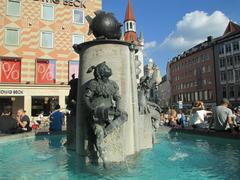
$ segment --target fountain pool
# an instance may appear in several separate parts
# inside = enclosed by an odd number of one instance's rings
[[[125,163],[119,164],[112,164],[109,169],[105,170],[100,166],[88,165],[84,166],[79,162],[75,153],[67,151],[63,145],[65,141],[65,136],[60,135],[56,136],[39,136],[15,140],[3,141],[0,140],[0,179],[16,179],[21,180],[32,179],[37,180],[56,179],[64,180],[85,179],[89,180],[102,179],[122,179],[139,180],[144,179],[175,180],[198,179],[205,180],[209,179],[214,180],[232,179],[235,180],[240,179],[240,140],[230,140],[183,134],[160,132],[157,136],[158,143],[154,145],[153,149],[143,151],[133,157],[129,157]]]

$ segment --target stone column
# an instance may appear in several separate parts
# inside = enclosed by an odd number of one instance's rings
[[[24,95],[24,110],[26,110],[27,114],[30,115],[32,114],[32,99],[30,95],[26,95],[25,97]]]
[[[123,127],[109,135],[105,138],[106,152],[107,161],[112,162],[116,162],[123,161],[127,155],[135,154],[136,150],[135,144],[136,138],[136,134],[134,118],[136,118],[136,109],[139,109],[135,106],[139,103],[135,102],[137,98],[136,90],[133,90],[134,83],[136,82],[136,75],[131,68],[132,68],[132,62],[133,60],[129,48],[130,44],[126,42],[117,40],[95,40],[78,45],[75,49],[81,56],[80,60],[79,73],[78,89],[77,112],[76,143],[76,147],[77,153],[81,156],[86,157],[86,148],[87,144],[86,135],[86,124],[87,116],[82,97],[81,98],[83,85],[88,81],[93,78],[92,73],[88,74],[86,72],[89,67],[96,65],[105,61],[108,66],[112,69],[113,75],[109,78],[115,81],[119,85],[121,98],[120,107],[122,110],[128,113],[128,121],[124,123]],[[135,79],[133,83],[133,76]]]

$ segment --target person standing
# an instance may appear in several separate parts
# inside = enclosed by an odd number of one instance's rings
[[[19,109],[17,112],[17,118],[16,116],[17,123],[19,127],[18,130],[19,128],[19,132],[25,132],[30,131],[32,130],[30,126],[30,120],[29,116],[26,115],[26,111],[22,110],[24,109]]]
[[[233,118],[233,114],[231,110],[228,107],[230,103],[229,103],[228,99],[224,98],[223,100],[222,98],[221,104],[214,109],[213,114],[213,120],[210,122],[209,127],[210,130],[213,124],[213,129],[217,130],[218,131],[222,131],[226,130],[230,128],[233,133],[235,133],[234,126],[232,118]]]
[[[55,107],[55,111],[50,115],[50,124],[49,131],[52,132],[58,132],[62,131],[63,114],[63,113],[59,111],[60,109],[60,105],[56,105]]]

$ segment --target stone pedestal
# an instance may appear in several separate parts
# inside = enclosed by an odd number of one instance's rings
[[[139,115],[140,118],[138,119],[140,120],[139,123],[139,137],[140,141],[139,143],[140,149],[145,149],[152,148],[153,142],[153,130],[152,126],[151,115],[149,114],[145,114],[143,115]]]
[[[75,51],[80,54],[79,78],[78,85],[77,114],[76,121],[76,151],[81,156],[87,156],[87,150],[88,140],[86,136],[87,132],[86,122],[87,120],[86,108],[83,103],[83,98],[82,96],[85,83],[94,77],[92,74],[87,74],[86,72],[89,67],[96,65],[105,61],[108,66],[112,69],[113,75],[109,78],[114,81],[119,85],[121,98],[120,105],[120,109],[128,113],[128,121],[123,124],[123,126],[107,136],[104,141],[106,149],[106,160],[110,162],[116,162],[123,161],[127,155],[131,155],[139,150],[137,129],[138,113],[137,88],[135,68],[133,56],[133,50],[131,53],[129,43],[117,40],[96,40],[81,44],[75,47]]]
[[[76,115],[68,115],[67,118],[67,149],[70,150],[74,150],[75,152],[76,148]]]

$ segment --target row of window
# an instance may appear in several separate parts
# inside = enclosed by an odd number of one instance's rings
[[[182,60],[182,62],[176,63],[177,64],[173,66],[175,67],[172,67],[172,72],[175,72],[183,68],[189,68],[189,66],[193,66],[191,65],[199,63],[201,62],[208,61],[210,58],[209,54],[203,54],[197,57],[195,57],[191,59],[186,60]]]
[[[6,28],[5,31],[5,44],[7,45],[18,46],[20,43],[20,30],[15,28]],[[54,46],[54,33],[52,32],[46,31],[42,31],[40,34],[40,47],[45,48],[53,48]],[[79,44],[84,42],[84,35],[80,34],[73,34],[72,37],[72,44]]]
[[[239,51],[239,41],[234,41],[234,42],[221,45],[219,48],[219,55],[233,52],[238,51]]]
[[[212,100],[213,100],[213,92],[210,90],[206,90],[202,91],[198,91],[186,93],[184,93],[174,96],[174,97],[175,102],[179,102],[177,101],[182,100],[184,102],[193,102],[199,100],[205,101]]]
[[[223,98],[236,98],[234,97],[240,98],[240,86],[238,86],[230,85],[229,87],[223,86],[222,89],[222,94]]]
[[[174,80],[172,81],[177,81],[181,80],[185,78],[192,77],[193,75],[195,76],[200,75],[206,73],[210,73],[211,71],[211,65],[207,65],[209,66],[204,66],[193,69],[189,69],[189,70],[179,75],[177,75],[172,78]]]
[[[12,16],[17,16],[17,17],[21,15],[21,1],[19,0],[7,0],[6,13],[7,15]],[[51,4],[42,4],[41,9],[41,19],[49,21],[53,21],[55,18],[55,6]],[[73,9],[72,18],[72,22],[76,24],[84,24],[84,11],[81,9]]]
[[[227,66],[227,67],[236,66],[240,66],[240,54],[237,54],[233,56],[229,56],[221,58],[220,57],[219,64],[220,68],[223,68]]]
[[[204,85],[211,85],[212,83],[212,82],[211,78],[207,79],[204,79],[200,81],[195,81],[184,83],[178,84],[173,87],[173,89],[177,90],[181,90],[190,88],[199,86]]]
[[[52,84],[56,83],[56,61],[54,60],[37,59],[36,62],[35,78],[35,82],[38,84]],[[1,69],[0,78],[0,82],[3,83],[20,83],[21,81],[21,60],[19,59],[11,59],[7,58],[9,59],[2,59],[0,62],[0,71]],[[78,74],[79,61],[69,61],[68,71],[69,73],[69,81],[71,78],[71,74],[75,74],[77,78]]]
[[[235,82],[236,80],[236,82],[240,81],[240,69],[236,69],[234,70],[221,71],[220,74],[220,78],[221,82],[231,81]]]

